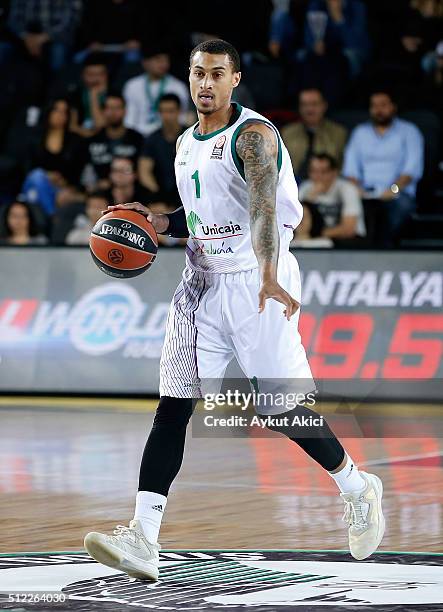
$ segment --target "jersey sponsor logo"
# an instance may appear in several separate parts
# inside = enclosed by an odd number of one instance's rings
[[[231,221],[225,225],[219,225],[216,223],[207,226],[193,210],[187,215],[187,224],[190,234],[193,239],[195,248],[194,253],[201,256],[208,255],[234,254],[232,246],[225,245],[225,239],[235,237],[242,236],[243,234],[241,226]],[[222,244],[214,245],[210,244],[206,245],[203,241],[208,240],[222,240]],[[196,236],[197,228],[200,228],[202,236]]]
[[[221,160],[223,156],[224,147],[226,142],[226,135],[221,135],[217,140],[212,151],[212,153],[210,159],[219,159]]]
[[[187,226],[191,235],[195,235],[195,233],[197,226],[202,224],[202,222],[198,215],[193,211],[192,211],[186,216]]]
[[[225,242],[223,241],[220,246],[214,246],[211,244],[208,245],[195,243],[196,247],[195,253],[198,255],[208,255],[233,254],[234,250],[229,246],[225,246]]]
[[[202,232],[206,236],[216,236],[223,235],[223,237],[229,237],[243,235],[242,233],[239,234],[241,231],[241,226],[230,221],[229,225],[217,225],[215,222],[212,226],[206,225],[201,225]]]

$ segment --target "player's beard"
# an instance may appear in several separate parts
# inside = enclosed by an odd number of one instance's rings
[[[215,107],[209,108],[205,107],[201,108],[198,106],[197,105],[197,109],[200,114],[205,115],[207,116],[215,113],[220,108],[213,106]]]

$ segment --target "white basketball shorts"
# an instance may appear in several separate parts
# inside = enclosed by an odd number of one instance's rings
[[[299,379],[310,382],[308,391],[315,389],[311,372],[298,330],[300,309],[288,321],[283,313],[284,305],[273,299],[266,300],[264,312],[258,313],[258,295],[261,285],[259,269],[230,273],[213,273],[198,271],[186,267],[173,297],[168,315],[166,333],[160,364],[160,395],[184,398],[201,397],[205,381],[222,381],[229,362],[235,357],[245,376],[250,379],[273,381]],[[296,258],[289,252],[280,256],[278,267],[278,282],[292,297],[301,303],[301,288],[299,268]]]

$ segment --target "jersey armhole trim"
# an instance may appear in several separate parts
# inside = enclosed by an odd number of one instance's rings
[[[194,126],[191,126],[182,132],[178,137],[176,143],[176,155],[178,154],[179,150],[184,139],[184,138],[187,134]]]
[[[249,123],[262,123],[270,127],[276,135],[278,147],[277,164],[279,174],[282,166],[282,153],[281,138],[276,129],[270,122],[255,118],[249,118],[240,124],[236,129],[231,139],[231,153],[234,164],[241,177],[245,180],[244,164],[238,155],[236,149],[236,145],[238,137],[242,129]]]

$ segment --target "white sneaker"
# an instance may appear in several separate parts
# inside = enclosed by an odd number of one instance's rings
[[[140,522],[136,520],[131,520],[129,527],[118,525],[114,531],[114,535],[107,535],[95,532],[88,533],[83,541],[88,554],[101,564],[120,570],[137,579],[154,581],[158,580],[159,551],[161,547],[158,543],[150,543],[144,535]]]
[[[383,491],[382,481],[375,475],[360,471],[360,474],[366,483],[366,487],[362,491],[354,493],[342,493],[341,496],[345,503],[345,510],[343,519],[349,526],[349,546],[351,554],[356,560],[362,560],[370,556],[378,547],[383,537],[385,529],[385,520],[383,515],[381,502]]]

